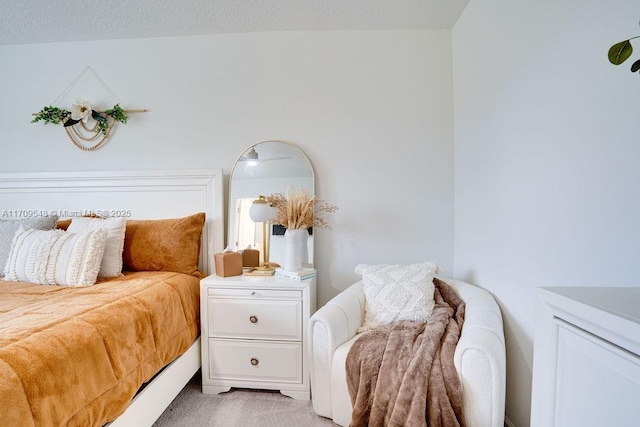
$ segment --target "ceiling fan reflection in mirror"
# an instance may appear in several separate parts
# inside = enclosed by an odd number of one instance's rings
[[[290,159],[294,156],[290,156],[267,158],[260,158],[258,153],[255,149],[255,146],[253,146],[237,161],[246,162],[247,166],[256,166],[260,163],[268,161],[279,160],[283,160]]]

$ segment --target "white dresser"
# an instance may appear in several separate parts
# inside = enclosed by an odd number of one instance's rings
[[[216,276],[209,276],[201,280],[202,384],[203,393],[216,394],[226,391],[233,387],[279,390],[283,394],[299,399],[310,399],[309,367],[307,360],[307,324],[316,307],[316,285],[315,278],[299,281],[274,277],[237,276],[224,278]]]
[[[539,288],[537,297],[531,420],[531,427],[588,427],[640,425],[640,288],[577,288]]]

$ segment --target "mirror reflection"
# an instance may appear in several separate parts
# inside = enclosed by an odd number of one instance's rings
[[[263,258],[262,243],[263,238],[262,225],[251,220],[249,213],[252,203],[261,195],[268,196],[275,193],[286,194],[289,189],[305,188],[312,196],[314,193],[314,174],[307,156],[295,145],[282,141],[265,141],[250,146],[239,157],[232,170],[229,183],[229,215],[228,246],[236,250],[242,250],[250,247],[261,251],[261,263]],[[269,225],[269,261],[277,263],[282,263],[284,251],[284,229],[279,226]],[[308,259],[305,266],[313,266],[313,231],[307,241],[308,243]]]

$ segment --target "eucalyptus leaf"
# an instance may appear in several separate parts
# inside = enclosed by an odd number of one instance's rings
[[[608,58],[611,63],[615,65],[620,65],[630,57],[633,52],[632,46],[629,40],[626,40],[615,44],[609,49]]]
[[[93,119],[94,119],[99,122],[102,122],[106,120],[104,116],[103,116],[99,113],[96,111],[92,111],[92,115]]]
[[[69,119],[64,123],[64,127],[72,126],[80,122],[78,121],[80,120]]]
[[[631,67],[631,72],[635,72],[640,70],[640,60],[638,60],[634,62]]]

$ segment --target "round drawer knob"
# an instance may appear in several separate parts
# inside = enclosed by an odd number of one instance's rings
[[[259,364],[259,359],[254,357],[250,359],[250,361],[251,365],[256,366]]]
[[[254,324],[256,324],[258,321],[258,317],[254,315],[253,315],[249,317],[250,322]]]

